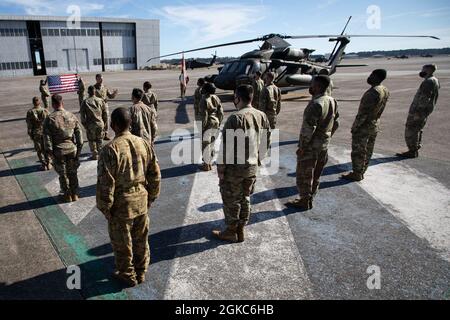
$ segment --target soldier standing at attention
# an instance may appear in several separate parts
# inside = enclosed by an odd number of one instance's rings
[[[194,94],[194,108],[195,118],[197,121],[200,117],[200,103],[202,99],[202,89],[205,83],[205,81],[203,78],[199,78],[197,82],[197,87]]]
[[[328,76],[321,75],[314,78],[311,84],[310,91],[312,99],[304,111],[302,128],[301,128],[298,148],[297,153],[297,187],[301,198],[291,201],[286,205],[291,206],[304,210],[308,210],[312,209],[313,199],[319,188],[319,180],[323,170],[328,160],[328,155],[327,151],[330,140],[339,126],[338,118],[339,118],[337,103],[335,99],[325,94],[326,90],[330,84],[330,80]]]
[[[145,93],[141,90],[136,88],[132,92],[132,97],[131,97],[133,104],[129,110],[131,118],[131,123],[130,130],[133,135],[140,137],[147,141],[151,145],[153,145],[156,137],[157,131],[156,115],[155,111],[151,109],[141,101]]]
[[[48,156],[44,149],[43,128],[43,124],[45,120],[48,116],[48,111],[41,107],[40,100],[37,96],[32,99],[33,108],[28,111],[26,116],[26,120],[28,132],[29,136],[34,143],[34,147],[40,161],[42,165],[42,170],[50,170],[50,164]]]
[[[215,94],[216,89],[213,83],[206,83],[203,87],[202,92],[203,96],[200,103],[200,116],[202,123],[202,147],[203,163],[200,170],[207,171],[212,171],[212,159],[214,158],[215,152],[214,144],[216,136],[214,131],[218,130],[222,122],[224,115],[221,100]]]
[[[409,150],[403,153],[398,153],[397,156],[404,158],[417,158],[419,155],[419,151],[422,146],[422,140],[423,130],[426,124],[428,118],[434,110],[438,99],[440,86],[438,79],[434,75],[437,69],[436,65],[425,65],[420,73],[420,77],[425,79],[418,90],[410,108],[406,124],[405,135],[406,144]]]
[[[41,99],[44,105],[45,109],[48,109],[49,107],[49,103],[50,93],[47,87],[47,80],[40,80],[40,85],[39,90],[41,94]]]
[[[343,179],[354,181],[362,181],[372,156],[377,135],[379,131],[380,118],[385,109],[386,104],[389,98],[389,90],[381,84],[387,78],[387,72],[383,69],[378,69],[373,71],[367,81],[371,87],[362,97],[358,113],[351,130],[352,136],[352,162],[353,172],[342,176]]]
[[[259,71],[257,71],[252,82],[252,85],[254,92],[253,100],[252,105],[254,108],[259,109],[259,102],[261,93],[264,87],[264,82],[261,78],[262,73]]]
[[[281,91],[273,82],[275,78],[275,74],[272,72],[267,72],[264,77],[265,82],[265,86],[261,92],[259,104],[259,110],[265,113],[269,119],[271,130],[276,129],[277,116],[281,109]]]
[[[95,96],[101,99],[105,102],[106,109],[107,115],[109,111],[108,106],[108,99],[113,99],[117,96],[118,92],[117,88],[116,90],[111,91],[103,85],[103,78],[102,74],[97,74],[95,78],[96,78],[96,84],[94,85],[95,89]],[[104,141],[105,140],[111,140],[108,136],[108,127],[106,124],[105,129]]]
[[[78,181],[77,172],[79,165],[79,156],[81,152],[83,143],[81,135],[81,127],[76,117],[71,113],[65,110],[63,104],[63,98],[59,95],[52,95],[52,105],[55,111],[49,115],[44,122],[44,143],[45,149],[52,159],[55,170],[59,176],[60,185],[61,189],[64,193],[64,202],[78,201]]]
[[[152,86],[150,82],[146,81],[143,85],[144,95],[142,101],[145,104],[157,114],[158,108],[158,99],[156,94],[152,91],[151,90]]]
[[[80,108],[85,98],[85,90],[86,92],[85,84],[81,77],[81,75],[78,79],[78,88],[79,88],[77,92],[79,100],[79,104]]]
[[[221,164],[218,164],[218,174],[220,182],[220,191],[222,196],[226,227],[224,231],[213,230],[213,235],[221,240],[231,242],[244,242],[244,227],[248,222],[251,211],[250,204],[250,196],[253,191],[257,173],[259,161],[265,157],[269,142],[268,136],[270,125],[268,118],[264,113],[252,107],[253,89],[251,85],[240,85],[235,92],[234,103],[238,110],[228,118],[223,129],[221,151]],[[235,140],[234,136],[238,136],[238,132],[243,132],[245,136],[243,141]],[[237,145],[242,144],[243,149]]]
[[[86,130],[87,138],[89,142],[90,149],[92,153],[90,160],[98,160],[98,155],[102,147],[102,143],[104,132],[106,131],[107,121],[108,121],[107,116],[105,104],[103,100],[95,96],[95,90],[94,86],[88,86],[88,93],[89,97],[83,101],[80,110],[80,118],[82,124]]]
[[[150,207],[159,195],[161,178],[160,171],[153,148],[144,139],[132,135],[128,129],[131,123],[130,115],[127,109],[122,107],[113,111],[111,117],[111,126],[115,134],[115,138],[101,150],[98,166],[98,175],[96,197],[97,207],[104,215],[108,221],[108,229],[115,258],[116,269],[114,276],[129,286],[134,286],[145,281],[145,277],[150,261],[150,255],[148,239],[149,233],[149,221],[148,212]]]

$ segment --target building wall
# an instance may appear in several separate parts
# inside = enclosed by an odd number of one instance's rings
[[[102,23],[103,33],[103,41],[105,65],[105,71],[131,70],[136,69],[136,36],[134,24],[128,23]]]
[[[33,71],[29,46],[26,22],[24,21],[0,21],[0,76],[14,77],[15,76],[26,76],[33,75]]]
[[[146,61],[152,57],[156,57],[160,55],[160,27],[159,20],[137,20],[136,23],[136,33],[137,55],[137,68],[140,69],[146,66],[160,63],[160,59],[155,59],[149,62]]]

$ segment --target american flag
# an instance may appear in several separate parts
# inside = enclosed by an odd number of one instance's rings
[[[79,87],[78,86],[78,81],[77,74],[71,74],[67,75],[60,75],[48,76],[48,87],[51,94],[56,94],[72,92],[78,91]]]

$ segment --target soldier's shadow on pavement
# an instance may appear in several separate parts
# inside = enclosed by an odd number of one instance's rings
[[[7,177],[11,176],[24,175],[36,172],[40,172],[41,170],[41,164],[37,164],[33,165],[24,167],[20,167],[13,169],[9,169],[0,171],[0,177]]]
[[[67,280],[73,273],[68,274],[65,268],[50,272],[28,279],[8,285],[0,282],[0,300],[62,300],[87,299],[105,295],[109,295],[121,292],[125,287],[112,278],[114,262],[112,256],[93,260],[79,265],[81,277],[81,290],[69,290],[67,287]],[[107,298],[115,298],[111,296]]]
[[[190,121],[188,113],[186,107],[187,103],[186,99],[185,101],[180,101],[178,106],[176,110],[175,121],[176,124],[186,124],[190,123]]]

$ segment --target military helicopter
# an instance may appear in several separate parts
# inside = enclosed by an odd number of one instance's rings
[[[255,73],[259,71],[262,73],[269,71],[274,71],[277,75],[274,83],[285,92],[302,89],[309,87],[312,80],[320,71],[325,69],[329,75],[333,75],[336,71],[345,53],[345,49],[350,42],[350,38],[363,37],[369,37],[371,38],[382,37],[431,38],[439,40],[439,38],[433,36],[391,35],[344,35],[352,17],[350,17],[340,35],[314,35],[292,36],[276,34],[270,34],[258,38],[240,41],[221,44],[179,52],[152,58],[147,61],[148,62],[154,59],[226,46],[230,46],[262,41],[263,45],[259,49],[246,53],[236,60],[225,63],[220,70],[219,74],[205,77],[209,81],[214,82],[215,86],[224,90],[234,90],[238,84],[251,83]],[[330,42],[336,43],[327,64],[314,62],[310,60],[310,56],[315,50],[306,48],[300,49],[294,48],[285,40],[290,39],[312,39],[315,38],[328,38]]]
[[[186,63],[186,68],[191,69],[204,68],[208,68],[214,65],[217,59],[217,52],[215,52],[215,54],[211,56],[213,57],[210,61],[209,63],[205,63],[198,61],[194,59],[192,60],[188,60]]]

